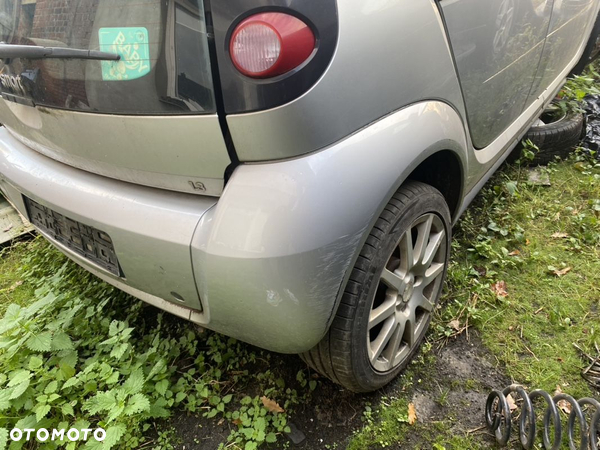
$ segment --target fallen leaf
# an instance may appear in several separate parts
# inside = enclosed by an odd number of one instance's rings
[[[231,422],[235,425],[239,426],[243,423],[242,422],[239,418],[237,419],[235,419]]]
[[[504,297],[508,296],[507,287],[507,285],[505,281],[498,281],[498,282],[492,285],[491,288],[494,293],[498,296],[500,297]]]
[[[475,266],[474,268],[477,273],[481,276],[483,277],[484,276],[487,274],[487,269],[483,267],[479,267]]]
[[[416,423],[417,419],[416,409],[413,403],[409,403],[408,408],[408,421],[409,425],[413,425]]]
[[[516,256],[520,255],[520,251],[519,250],[515,250],[511,252],[507,255],[510,256]]]
[[[568,402],[565,400],[561,400],[556,404],[558,408],[566,414],[571,414],[572,410],[572,405]],[[555,396],[563,393],[562,389],[558,384],[557,386],[553,396]]]
[[[511,393],[506,397],[507,398],[507,402],[510,410],[511,412],[516,410],[518,407]]]
[[[572,269],[571,267],[567,267],[566,268],[559,270],[552,271],[556,276],[561,277],[565,275],[571,271]]]
[[[456,319],[451,321],[448,324],[450,327],[456,331],[459,331],[460,329],[460,321]]]
[[[270,412],[282,413],[286,411],[285,410],[279,406],[277,402],[266,397],[267,396],[263,396],[262,395],[261,400],[265,408]]]
[[[557,232],[551,235],[551,237],[555,239],[560,239],[569,237],[570,236],[566,233],[561,232]]]
[[[525,243],[527,246],[530,245],[530,240],[528,239],[526,239]]]
[[[8,289],[8,292],[13,292],[15,289],[23,284],[23,281],[21,280],[14,282]]]
[[[571,414],[571,410],[572,410],[571,404],[567,401],[565,400],[561,400],[555,405],[558,406],[558,410],[559,409],[566,414]]]
[[[223,418],[222,418],[218,421],[217,425],[219,426],[223,424],[225,419]]]

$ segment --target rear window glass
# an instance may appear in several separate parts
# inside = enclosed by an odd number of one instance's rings
[[[123,114],[199,114],[216,112],[202,0],[0,0],[0,41],[11,44],[61,47],[119,53],[120,61],[106,61],[51,59],[30,60],[18,57],[0,62],[0,89],[5,99],[30,104],[80,111]]]

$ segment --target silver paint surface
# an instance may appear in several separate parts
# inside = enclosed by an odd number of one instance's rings
[[[546,41],[534,87],[532,91],[532,97],[537,97],[541,91],[555,80],[566,67],[570,67],[573,63],[574,58],[578,53],[579,48],[586,45],[589,33],[585,33],[591,20],[596,17],[594,13],[597,2],[593,0],[554,0],[552,19],[549,29],[549,33]]]
[[[72,219],[106,232],[112,239],[125,279],[121,281],[134,288],[164,299],[178,303],[171,295],[172,290],[185,299],[183,306],[200,309],[200,302],[195,285],[189,252],[191,237],[201,216],[216,203],[215,198],[177,193],[134,185],[91,174],[54,161],[26,147],[9,134],[5,128],[0,128],[0,186],[21,214],[28,215],[23,202],[22,194]]]
[[[268,111],[228,116],[228,123],[239,158],[243,161],[256,161],[286,158],[304,154],[323,148],[407,105],[428,99],[442,99],[453,105],[462,115],[464,110],[460,91],[439,13],[433,0],[344,0],[338,2],[340,29],[337,49],[333,61],[320,81],[302,97],[286,105]]]
[[[204,195],[218,196],[222,192],[225,169],[230,162],[221,131],[217,116],[129,116],[87,113],[21,105],[0,98],[0,120],[11,132],[24,143],[44,155],[77,168],[108,177],[143,185]],[[207,190],[196,191],[190,185],[190,181],[203,183]]]
[[[267,164],[242,165],[236,169],[217,205],[202,218],[192,244],[193,263],[200,293],[210,318],[207,327],[272,350],[288,353],[302,352],[314,346],[326,332],[342,286],[372,225],[389,199],[416,165],[435,152],[446,149],[452,150],[465,165],[467,142],[461,120],[455,110],[440,102],[427,102],[408,107],[388,116],[375,124],[326,149],[301,158]]]
[[[449,45],[438,6],[432,0],[350,0],[340,3],[340,39],[335,58],[319,83],[299,100],[269,111],[227,118],[240,156],[248,161],[288,158],[282,161],[238,165],[219,199],[188,195],[126,183],[81,171],[60,162],[60,150],[43,157],[44,149],[29,149],[4,129],[0,129],[0,187],[23,213],[22,193],[67,216],[109,233],[127,279],[118,279],[72,254],[68,255],[105,280],[150,303],[212,329],[273,351],[296,353],[314,346],[327,331],[352,267],[372,225],[398,187],[424,159],[444,149],[454,152],[463,169],[461,211],[556,93],[581,54],[600,4],[600,0],[551,0],[539,12],[539,28],[529,28],[519,19],[509,28],[529,37],[514,61],[501,57],[482,60],[480,69],[487,78],[461,73],[462,89],[481,90],[481,82],[492,78],[480,96],[491,105],[480,113],[490,120],[487,131],[478,121],[469,125],[455,64],[460,72],[475,63],[470,57],[495,30],[484,29],[478,48],[457,52],[478,27],[453,10],[474,0],[445,0],[440,4],[450,19]],[[13,112],[11,129],[18,133],[19,122],[46,127],[35,140],[65,139],[59,148],[72,148],[63,162],[73,165],[81,143],[88,140],[98,154],[92,170],[99,171],[103,165],[119,161],[134,183],[140,183],[156,169],[154,183],[172,183],[181,174],[217,173],[225,162],[215,153],[214,173],[201,164],[204,158],[193,151],[204,126],[168,129],[169,120],[158,117],[155,123],[174,142],[186,148],[182,161],[169,157],[159,140],[145,150],[134,132],[130,141],[138,153],[150,152],[149,160],[136,162],[114,150],[103,150],[104,142],[116,143],[119,136],[94,135],[92,140],[79,128],[63,138],[52,132],[52,120],[27,111]],[[518,84],[515,96],[505,97],[499,82]],[[128,120],[116,116],[112,125],[131,131]],[[479,151],[472,143],[471,134],[490,143]],[[551,34],[546,45],[535,45],[535,37],[544,43],[544,23]],[[52,112],[53,117],[83,123],[62,112]],[[589,13],[578,14],[567,5],[585,7],[589,4]],[[180,305],[171,296],[173,290],[187,301]],[[505,0],[480,2],[500,8]],[[499,54],[511,47],[511,33]],[[214,130],[206,121],[208,141]],[[0,101],[0,117],[8,106]],[[148,126],[132,122],[139,131]],[[144,168],[141,179],[133,171]],[[536,54],[541,67],[536,75]],[[168,172],[167,182],[159,176]],[[531,0],[514,0],[518,5]]]
[[[525,108],[537,70],[551,16],[553,0],[546,0],[540,3],[533,0],[451,0],[440,2],[457,66],[466,106],[472,139],[476,148],[486,148],[519,117]]]

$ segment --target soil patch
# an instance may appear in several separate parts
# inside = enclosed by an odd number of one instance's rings
[[[449,425],[452,432],[464,434],[470,431],[478,434],[483,441],[493,443],[493,437],[483,428],[485,402],[490,390],[504,388],[511,382],[503,375],[477,336],[472,334],[469,341],[462,335],[434,353],[434,365],[420,365],[414,370],[416,383],[406,392],[400,391],[399,380],[383,390],[372,394],[360,395],[352,393],[323,378],[308,403],[297,406],[289,420],[307,437],[301,445],[289,444],[289,448],[324,449],[344,449],[355,431],[363,427],[363,412],[366,404],[378,405],[383,397],[396,397],[403,396],[415,404],[419,425],[407,438],[407,442],[391,448],[428,448],[428,443],[435,439],[435,424],[442,422]],[[221,442],[225,442],[232,425],[224,421],[219,424],[213,420],[194,416],[180,415],[172,421],[179,443],[176,448],[189,449],[216,450]],[[303,362],[295,356],[273,355],[270,369],[286,379],[293,379],[298,371],[305,367]],[[284,439],[280,443],[265,448],[274,449],[284,448]]]

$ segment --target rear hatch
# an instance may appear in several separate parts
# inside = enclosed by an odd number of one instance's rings
[[[225,170],[230,162],[216,110],[204,10],[200,0],[0,0],[0,40],[8,44],[91,50],[119,54],[119,61],[76,59],[35,59],[16,57],[0,61],[0,121],[16,138],[40,153],[77,168],[125,181],[167,189],[215,196],[221,194]]]

